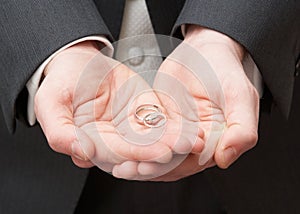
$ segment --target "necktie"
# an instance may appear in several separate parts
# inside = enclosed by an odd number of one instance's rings
[[[123,20],[120,35],[120,41],[117,45],[116,54],[116,59],[129,67],[134,71],[138,73],[151,85],[157,70],[162,62],[162,58],[160,56],[160,52],[158,44],[154,35],[153,36],[154,32],[149,14],[145,0],[126,0],[124,11]],[[147,35],[145,38],[141,35]]]

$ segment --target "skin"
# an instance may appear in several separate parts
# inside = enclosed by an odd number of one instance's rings
[[[163,181],[174,181],[202,171],[207,168],[217,165],[221,168],[227,168],[241,155],[253,147],[257,141],[259,98],[257,91],[246,76],[241,63],[244,55],[244,49],[237,42],[222,34],[202,27],[190,25],[187,29],[185,40],[163,63],[158,72],[154,85],[154,91],[138,76],[128,68],[110,58],[100,54],[95,44],[88,42],[81,43],[70,48],[57,55],[50,63],[45,70],[45,77],[38,91],[35,101],[35,112],[51,148],[57,152],[69,155],[78,167],[90,167],[95,165],[119,178],[140,180]],[[154,143],[146,145],[137,145],[133,143],[128,143],[128,139],[133,139],[136,132],[141,136],[147,136],[149,130],[135,120],[134,111],[138,106],[145,103],[151,103],[159,105],[168,118],[166,126],[159,132],[149,136],[154,138]],[[206,85],[207,80],[199,78],[193,73],[193,69],[185,66],[192,55],[188,47],[192,47],[200,55],[213,71],[214,83],[218,84],[218,89]],[[131,102],[132,97],[136,97],[140,92],[146,90],[135,101]],[[183,90],[175,90],[180,84]],[[180,97],[189,98],[178,101]],[[143,142],[147,137],[138,139]],[[125,92],[119,97],[119,91]],[[184,105],[178,107],[175,102]],[[185,112],[192,112],[188,117]],[[173,101],[172,96],[178,97]],[[165,93],[160,93],[163,88]],[[99,79],[103,80],[99,85]],[[119,101],[115,102],[117,96]]]
[[[254,147],[257,141],[259,102],[259,97],[255,88],[248,79],[243,69],[242,62],[244,51],[243,47],[230,38],[218,32],[197,26],[192,25],[188,27],[186,36],[184,42],[164,61],[159,70],[155,81],[154,88],[161,88],[165,81],[162,76],[166,75],[172,77],[181,83],[188,91],[185,96],[191,96],[196,103],[197,107],[198,117],[197,123],[204,130],[205,136],[204,140],[205,146],[201,154],[189,154],[181,164],[176,168],[164,175],[150,179],[152,181],[175,181],[202,171],[210,167],[217,165],[221,168],[226,169],[245,152]],[[188,47],[193,47],[205,60],[210,66],[215,76],[214,83],[219,82],[219,90],[214,89],[214,87],[207,87],[184,65],[188,55],[191,58]],[[145,175],[155,174],[169,164],[162,164],[141,162],[138,166],[139,173]],[[163,99],[159,93],[158,96],[163,105],[172,108],[167,99]],[[123,168],[118,166],[117,171],[122,172]],[[179,156],[174,155],[173,160]],[[171,84],[169,88],[175,88]]]
[[[87,168],[96,165],[105,171],[112,172],[114,166],[125,163],[127,169],[120,175],[125,178],[137,174],[137,166],[139,162],[148,162],[167,163],[172,160],[173,152],[185,153],[201,151],[203,147],[203,131],[199,130],[197,134],[199,139],[196,144],[188,141],[182,142],[181,147],[176,147],[170,139],[176,138],[178,134],[172,132],[177,129],[175,120],[160,133],[148,133],[148,129],[143,125],[138,123],[134,117],[134,111],[140,104],[151,103],[159,105],[164,110],[157,96],[142,78],[137,75],[127,67],[116,61],[100,53],[96,45],[91,42],[83,42],[65,50],[56,56],[45,69],[43,81],[35,97],[35,113],[51,148],[55,151],[70,156],[76,165],[83,168]],[[128,139],[138,140],[134,139],[136,132],[139,140],[145,135],[154,139],[148,145],[141,145],[134,143],[128,143]],[[157,139],[157,135],[162,137]],[[144,91],[148,93],[139,93]],[[126,163],[131,160],[130,164]]]

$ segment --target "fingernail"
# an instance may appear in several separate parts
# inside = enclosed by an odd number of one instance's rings
[[[82,150],[80,145],[79,142],[75,141],[71,146],[72,154],[74,157],[78,159],[83,161],[87,161],[88,159]]]
[[[237,156],[237,153],[235,149],[231,147],[228,148],[223,151],[223,161],[225,168],[228,168],[235,160]]]

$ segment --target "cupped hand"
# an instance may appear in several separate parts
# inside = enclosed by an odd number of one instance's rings
[[[193,120],[195,124],[204,129],[205,135],[204,141],[205,145],[203,151],[199,154],[191,154],[172,171],[162,176],[150,180],[153,181],[174,181],[194,174],[210,167],[217,165],[221,168],[227,168],[245,152],[255,146],[258,137],[257,133],[258,125],[259,99],[258,93],[245,74],[242,64],[244,50],[239,44],[228,37],[215,31],[196,26],[190,25],[188,29],[186,37],[183,43],[177,47],[171,55],[165,60],[160,68],[155,80],[154,89],[176,97],[177,102],[185,102],[184,107],[180,113],[181,117],[185,117],[191,112],[197,112],[197,120]],[[149,163],[140,163],[138,168],[143,169],[145,174],[152,174],[165,168],[169,163],[165,164]],[[173,110],[168,99],[158,93],[161,103],[166,109]],[[178,155],[174,155],[172,160],[176,161]]]
[[[161,130],[150,130],[142,124],[137,122],[134,113],[137,106],[147,103],[156,104],[160,106],[160,102],[149,86],[137,75],[124,65],[100,53],[94,43],[84,42],[60,53],[50,62],[45,71],[45,77],[35,97],[35,113],[51,148],[57,152],[71,156],[74,163],[81,167],[89,167],[96,165],[107,172],[111,172],[115,164],[121,164],[127,161],[131,161],[123,174],[136,174],[138,161],[150,161],[162,163],[168,163],[172,157],[172,147],[160,140]]]

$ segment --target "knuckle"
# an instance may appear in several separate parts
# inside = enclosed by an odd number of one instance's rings
[[[72,159],[71,157],[72,161],[74,164],[75,165],[80,168],[90,168],[94,165],[90,162],[88,161],[82,161],[75,159],[77,158],[72,157]]]
[[[72,99],[72,95],[69,90],[68,88],[62,88],[60,91],[59,96],[58,98],[61,103],[67,103],[71,101]]]
[[[248,142],[249,146],[253,147],[257,144],[258,138],[258,134],[256,130],[255,131],[251,131],[248,133],[247,133],[245,137],[247,142]]]
[[[133,159],[134,160],[138,160],[140,157],[141,152],[140,149],[142,148],[138,148],[135,146],[131,146],[130,149],[130,154]]]
[[[61,148],[61,146],[59,140],[57,136],[51,133],[49,134],[47,134],[46,137],[49,145],[51,149],[52,149],[57,152],[60,152]]]
[[[68,154],[67,145],[69,145],[71,142],[63,137],[60,136],[54,133],[48,133],[46,136],[48,143],[51,149],[57,152],[65,154]]]

